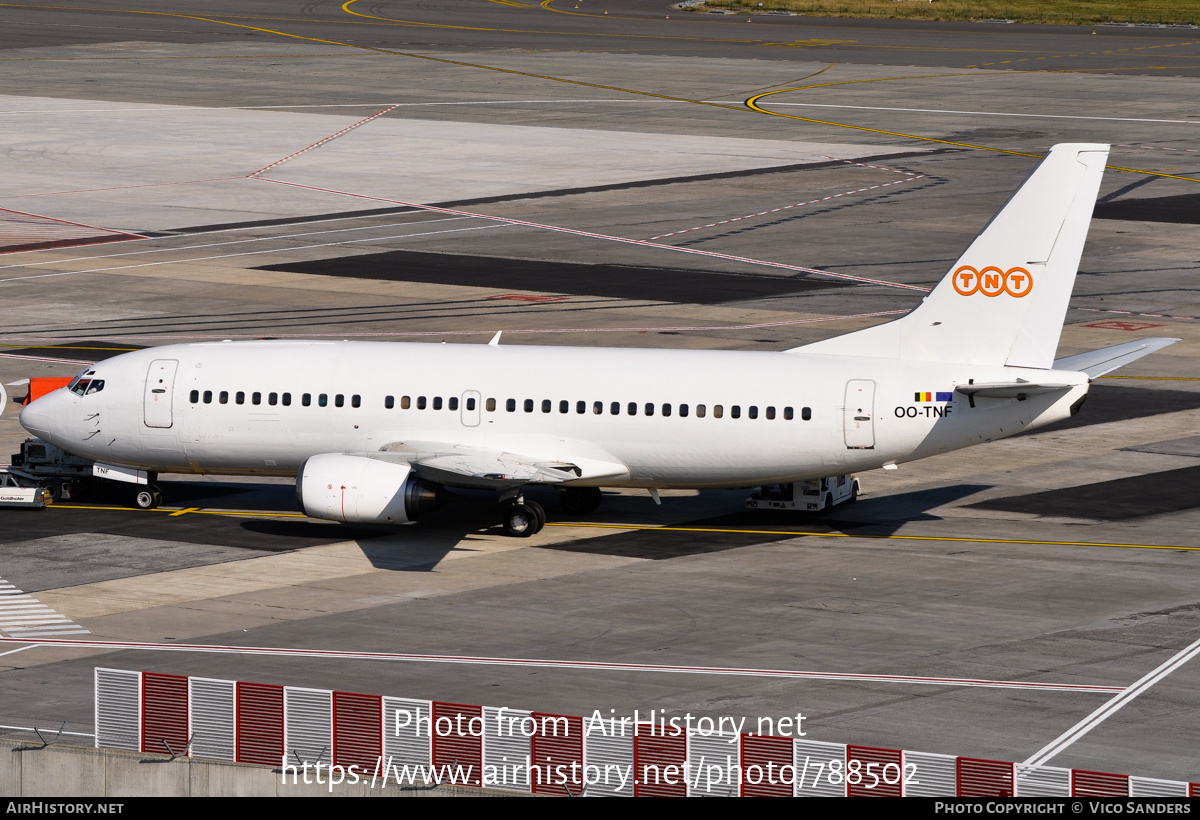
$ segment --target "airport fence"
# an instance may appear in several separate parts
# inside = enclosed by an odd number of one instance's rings
[[[569,796],[694,796],[1155,797],[1200,797],[1200,783],[1042,766],[1026,769],[1017,763],[787,737],[677,729],[665,723],[637,723],[613,715],[571,716],[508,708],[96,667],[95,672],[95,746],[270,766],[294,782],[350,782],[426,789],[449,783],[528,793]]]

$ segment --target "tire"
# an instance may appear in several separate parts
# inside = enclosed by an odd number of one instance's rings
[[[847,502],[848,503],[854,503],[858,500],[859,494],[859,485],[857,479],[853,482],[851,494]]]
[[[526,505],[518,504],[512,504],[505,507],[503,515],[502,523],[507,534],[514,537],[528,537],[534,534],[538,527],[538,517],[535,512]]]
[[[530,500],[526,500],[525,505],[533,511],[537,518],[537,525],[534,534],[540,532],[544,527],[547,520],[547,516],[544,508],[538,502]]]
[[[561,509],[569,515],[580,516],[589,514],[598,508],[602,499],[600,488],[584,487],[570,487],[563,490],[560,495],[559,502]]]
[[[56,503],[61,500],[63,493],[63,487],[61,483],[57,482],[48,482],[43,488],[47,493],[48,503]]]
[[[161,500],[161,494],[148,489],[139,490],[134,496],[133,502],[136,507],[142,509],[152,509],[156,508]]]
[[[825,497],[825,503],[821,513],[823,515],[829,514],[832,510],[834,505],[833,502],[833,497],[831,493],[827,493]]]

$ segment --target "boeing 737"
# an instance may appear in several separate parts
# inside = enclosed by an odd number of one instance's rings
[[[398,524],[415,520],[433,508],[441,487],[490,489],[500,492],[504,527],[511,535],[530,535],[544,524],[544,510],[523,495],[527,485],[558,486],[566,510],[586,514],[600,502],[600,487],[703,488],[777,485],[890,466],[1032,430],[1076,414],[1093,378],[1177,341],[1157,337],[1054,360],[1108,151],[1107,145],[1056,145],[921,304],[899,320],[781,352],[581,348],[490,344],[444,344],[307,341],[208,342],[152,348],[107,359],[22,410],[19,421],[28,431],[76,455],[95,461],[97,474],[135,482],[139,506],[159,504],[158,473],[296,476],[296,496],[308,516],[344,522]]]

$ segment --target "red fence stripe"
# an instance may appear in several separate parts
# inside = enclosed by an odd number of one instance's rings
[[[1128,775],[1078,770],[1072,770],[1071,783],[1072,796],[1129,796],[1129,779]]]
[[[254,763],[276,766],[282,763],[284,736],[284,686],[237,682],[237,762]]]
[[[686,756],[686,735],[681,732],[678,736],[673,736],[670,728],[655,727],[650,724],[642,724],[637,727],[637,734],[634,740],[634,796],[687,796],[687,790],[683,767]]]
[[[374,772],[382,754],[382,696],[374,695],[333,692],[333,758],[335,765],[346,767],[353,765],[361,772]]]
[[[741,741],[742,796],[792,796],[794,792],[794,744],[791,738],[742,734]]]
[[[532,791],[538,794],[579,796],[583,788],[583,722],[581,717],[558,715],[534,712],[532,716],[535,726],[535,732],[532,739],[532,760],[538,771],[532,774]]]
[[[437,777],[443,776],[442,767],[452,766],[462,775],[455,775],[458,782],[478,786],[482,784],[482,751],[483,719],[481,706],[434,702],[432,706],[433,722],[433,764],[437,769]]]
[[[1009,762],[959,757],[957,763],[958,797],[986,797],[990,796],[1011,797],[1014,793],[1014,763]]]
[[[902,750],[861,746],[847,745],[847,796],[902,797]],[[858,761],[860,765],[856,767],[851,766],[852,761]]]
[[[189,734],[188,705],[188,678],[184,676],[155,673],[143,673],[142,730],[141,748],[143,752],[169,753],[164,740],[175,754],[182,754],[188,742]]]

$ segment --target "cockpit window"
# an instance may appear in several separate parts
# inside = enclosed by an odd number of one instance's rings
[[[88,370],[73,379],[68,385],[68,389],[75,394],[80,396],[89,395],[100,392],[104,388],[105,380],[93,378],[95,370]]]
[[[95,370],[87,369],[78,374],[67,386],[67,389],[78,395],[84,395],[87,388],[90,376],[94,375]],[[80,386],[81,382],[85,385],[81,388]]]

